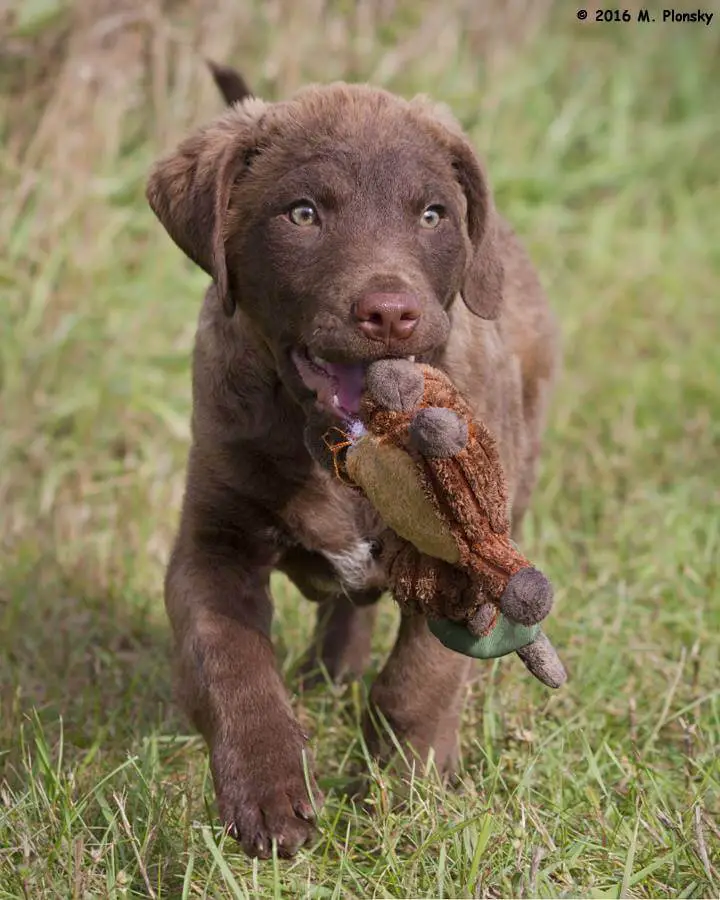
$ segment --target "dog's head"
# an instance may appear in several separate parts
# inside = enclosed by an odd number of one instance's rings
[[[427,356],[444,344],[449,333],[449,308],[458,294],[473,313],[484,318],[497,317],[502,301],[503,268],[497,249],[495,209],[482,167],[456,121],[446,110],[422,98],[407,101],[375,88],[340,83],[304,89],[289,101],[269,104],[250,96],[234,104],[224,115],[183,142],[175,152],[155,165],[146,191],[151,207],[177,245],[214,280],[220,303],[229,317],[240,307],[273,353],[285,385],[300,402],[317,401],[321,407],[341,414],[356,410],[366,365],[377,358]]]

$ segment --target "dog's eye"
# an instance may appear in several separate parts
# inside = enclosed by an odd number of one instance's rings
[[[421,216],[421,226],[428,229],[433,229],[437,227],[445,214],[445,207],[435,204],[427,207],[423,212]]]
[[[314,206],[308,201],[302,201],[291,206],[287,213],[288,217],[293,224],[301,227],[317,225],[319,221],[318,213]]]

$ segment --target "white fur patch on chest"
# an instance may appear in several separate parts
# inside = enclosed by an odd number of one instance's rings
[[[373,553],[373,542],[365,539],[359,539],[347,548],[339,552],[334,552],[323,551],[323,555],[333,566],[343,587],[356,591],[365,589],[373,576],[377,577],[378,563]]]

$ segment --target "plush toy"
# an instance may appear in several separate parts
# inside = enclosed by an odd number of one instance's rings
[[[383,535],[383,556],[391,591],[402,609],[424,613],[435,636],[451,649],[479,659],[499,657],[515,651],[532,674],[549,687],[559,688],[567,677],[563,666],[539,624],[551,611],[553,592],[548,579],[519,552],[510,539],[507,487],[495,439],[483,423],[474,419],[470,408],[445,374],[432,367],[403,360],[381,360],[369,366],[358,419],[323,432],[324,462],[331,465],[337,476],[365,494],[389,530]],[[308,444],[319,458],[318,442],[308,435]]]

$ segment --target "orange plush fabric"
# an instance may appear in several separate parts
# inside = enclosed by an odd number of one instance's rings
[[[479,578],[487,599],[497,605],[512,575],[532,564],[511,544],[508,510],[508,490],[495,439],[483,423],[474,420],[470,408],[444,373],[425,365],[419,365],[425,382],[422,399],[411,412],[387,410],[368,391],[363,398],[360,417],[368,431],[402,447],[416,461],[418,477],[427,495],[452,532],[460,552],[460,567]],[[426,456],[413,446],[411,425],[418,409],[450,408],[467,423],[467,440],[464,448],[450,457]],[[409,593],[404,586],[398,585],[401,594]],[[436,594],[436,602],[440,602],[441,594]],[[433,611],[426,604],[425,611]]]
[[[485,424],[473,417],[472,410],[444,373],[429,366],[402,360],[380,360],[369,367],[357,422],[350,423],[348,432],[335,428],[323,435],[337,475],[363,492],[377,510],[388,529],[384,538],[383,556],[391,590],[402,610],[426,615],[435,634],[449,647],[479,658],[492,658],[516,651],[530,671],[544,683],[557,688],[566,678],[563,666],[538,624],[550,613],[553,591],[548,579],[519,552],[510,539],[508,489],[495,438]]]

